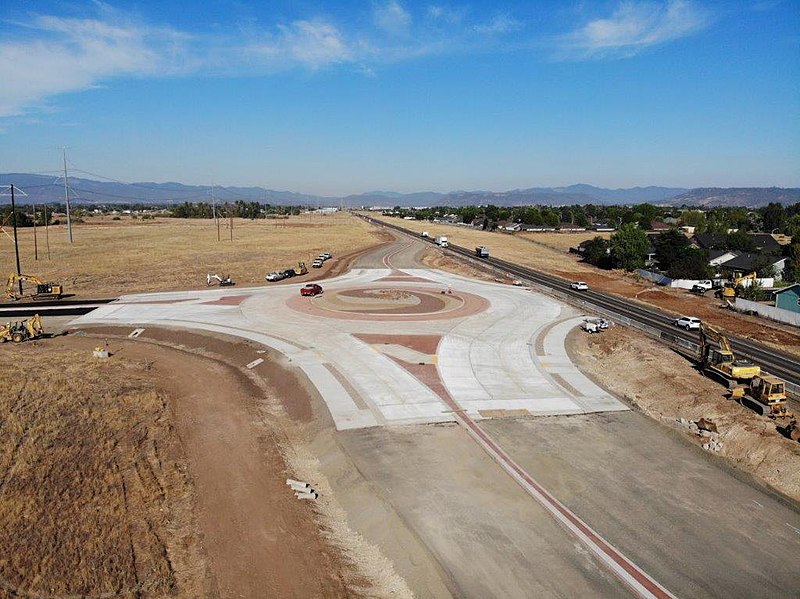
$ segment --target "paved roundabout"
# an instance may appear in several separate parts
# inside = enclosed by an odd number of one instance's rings
[[[75,325],[127,323],[139,327],[154,325],[208,330],[247,338],[280,351],[309,377],[324,399],[338,429],[454,420],[454,411],[463,410],[475,419],[512,415],[573,414],[627,409],[576,369],[564,349],[565,336],[583,317],[572,309],[542,295],[508,285],[489,283],[429,269],[356,269],[338,278],[323,281],[324,293],[313,298],[299,296],[299,283],[256,288],[130,295],[76,320]]]

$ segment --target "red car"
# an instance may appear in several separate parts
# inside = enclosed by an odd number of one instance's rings
[[[302,296],[315,296],[322,293],[323,291],[322,287],[317,284],[308,284],[301,288],[300,292]]]

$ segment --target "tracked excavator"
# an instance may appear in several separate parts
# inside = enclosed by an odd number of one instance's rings
[[[207,273],[207,286],[211,286],[215,280],[218,283],[220,287],[236,285],[228,274],[224,278],[216,274]]]
[[[10,300],[15,301],[28,297],[35,299],[60,299],[63,295],[63,289],[62,285],[53,283],[46,283],[34,276],[21,274],[11,273],[7,279],[5,294]],[[35,293],[18,293],[16,289],[18,282],[29,283],[36,285],[36,289]]]
[[[730,389],[747,382],[761,374],[761,368],[748,360],[742,359],[737,359],[732,350],[729,341],[725,335],[707,323],[701,322],[699,331],[700,339],[700,361],[704,372],[709,376],[718,380]]]
[[[10,322],[0,326],[0,344],[9,341],[16,343],[41,337],[44,335],[44,330],[40,316],[37,314],[32,317],[24,321]]]

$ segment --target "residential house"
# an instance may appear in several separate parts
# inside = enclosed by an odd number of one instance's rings
[[[740,255],[740,252],[732,250],[724,250],[708,249],[709,266],[717,267]]]
[[[800,312],[800,283],[796,283],[781,289],[773,292],[775,299],[775,307],[780,308],[794,312]]]
[[[719,270],[730,277],[735,278],[756,271],[760,271],[771,267],[776,279],[781,280],[787,258],[779,256],[767,254],[761,254],[743,253],[738,256],[723,263],[719,266]]]

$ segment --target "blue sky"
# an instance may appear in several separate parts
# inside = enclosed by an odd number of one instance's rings
[[[0,6],[0,172],[49,172],[59,169],[62,146],[68,146],[69,167],[124,181],[176,181],[195,184],[252,185],[330,195],[382,190],[402,191],[475,189],[494,190],[587,183],[614,188],[639,185],[698,186],[800,186],[800,2],[796,0],[711,1],[693,0],[534,2],[403,2],[399,0],[260,2],[38,2],[6,0]]]

